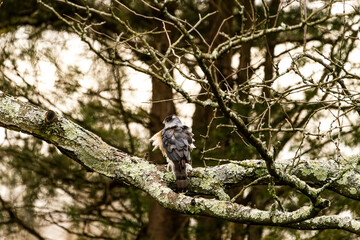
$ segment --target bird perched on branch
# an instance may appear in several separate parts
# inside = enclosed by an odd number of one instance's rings
[[[168,163],[167,170],[171,169],[174,173],[176,177],[177,188],[178,192],[187,192],[187,171],[192,169],[190,162],[190,152],[196,147],[193,145],[194,139],[191,137],[193,136],[192,129],[187,126],[183,125],[178,117],[174,115],[169,115],[171,116],[166,117],[163,123],[165,127],[149,139],[154,147],[153,151],[158,148],[160,149],[162,153],[166,158]]]

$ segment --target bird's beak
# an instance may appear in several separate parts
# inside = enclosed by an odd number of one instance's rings
[[[163,123],[162,124],[166,125],[165,124],[165,120],[161,122]]]

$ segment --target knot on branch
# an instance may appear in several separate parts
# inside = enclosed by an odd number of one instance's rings
[[[54,111],[50,110],[48,110],[45,115],[45,122],[49,124],[50,123],[52,123],[57,121],[57,115]]]

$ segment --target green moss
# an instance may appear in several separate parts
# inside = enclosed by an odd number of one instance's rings
[[[200,209],[196,206],[190,205],[189,204],[188,209],[190,213],[195,215],[199,213],[200,211]]]
[[[356,188],[352,187],[350,187],[349,190],[350,193],[354,195],[358,193],[357,192]]]
[[[315,172],[314,170],[314,175],[316,178],[317,179],[320,181],[325,181],[327,178],[327,170],[322,168],[317,168]]]
[[[307,176],[311,174],[312,174],[312,169],[310,168],[302,168],[301,171],[303,174],[303,176]]]
[[[257,176],[261,176],[266,174],[266,170],[264,169],[257,169],[256,168],[255,173]]]

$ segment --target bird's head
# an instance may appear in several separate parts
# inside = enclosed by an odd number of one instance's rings
[[[182,124],[179,118],[175,115],[171,115],[169,116],[168,116],[164,119],[163,124],[165,124],[165,128],[167,127],[171,127],[177,125],[182,125]]]

